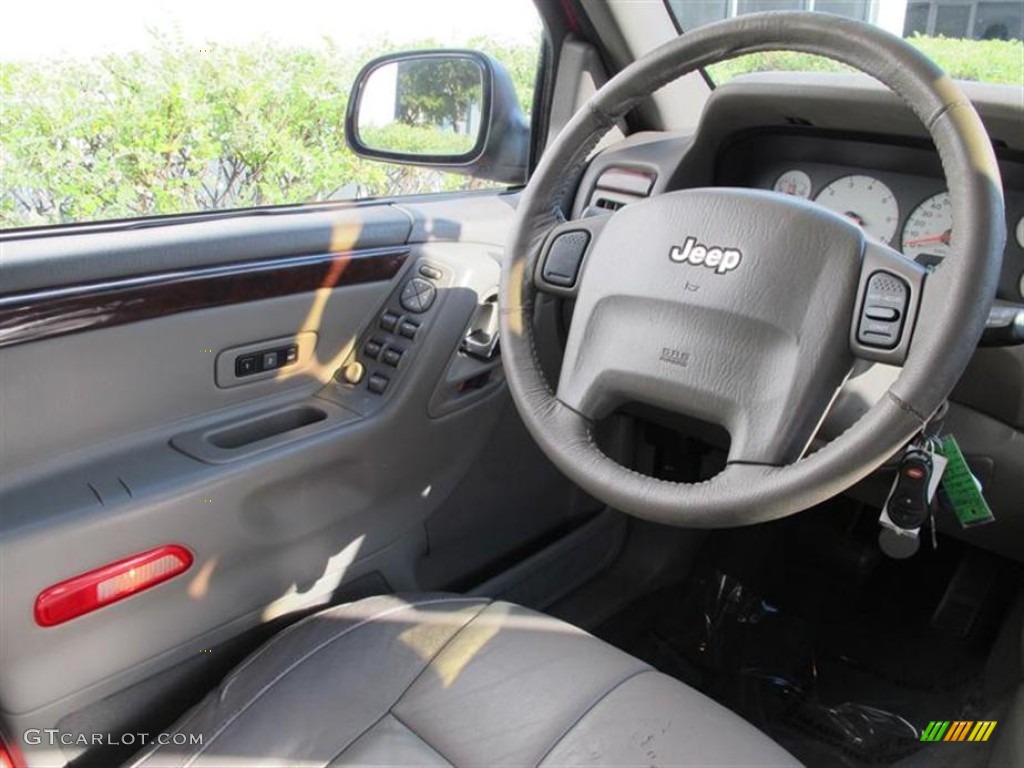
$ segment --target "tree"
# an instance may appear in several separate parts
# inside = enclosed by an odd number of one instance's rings
[[[340,50],[329,42],[315,49],[288,48],[265,41],[235,46],[204,46],[202,52],[178,38],[156,35],[150,50],[91,59],[0,63],[0,228],[19,227],[245,207],[473,188],[489,183],[423,169],[363,160],[352,155],[344,139],[343,121],[349,89],[359,67],[375,56],[401,48],[437,48],[437,43],[403,44],[378,43],[356,52]],[[466,119],[458,106],[472,97],[472,85],[453,71],[445,103],[429,108],[453,123]],[[418,133],[398,124],[410,146],[423,139]],[[534,71],[517,87],[532,92]],[[449,134],[451,141],[465,140],[464,135]]]
[[[460,133],[470,132],[469,123],[474,105],[479,112],[482,101],[482,74],[479,66],[469,58],[437,58],[405,61],[398,64],[396,107],[396,117],[402,123],[415,126],[423,125],[445,127]]]

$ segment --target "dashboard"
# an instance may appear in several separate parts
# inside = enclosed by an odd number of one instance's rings
[[[935,150],[922,142],[882,140],[876,137],[813,133],[798,129],[751,132],[726,144],[719,157],[715,184],[766,189],[807,199],[854,220],[869,234],[931,269],[951,255],[952,208]],[[1007,239],[998,296],[1014,302],[1024,297],[1024,166],[1005,157],[1001,160],[1006,208]]]

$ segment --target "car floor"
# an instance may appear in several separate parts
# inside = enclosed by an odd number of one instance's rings
[[[910,560],[896,561],[882,556],[877,545],[877,513],[842,499],[785,521],[710,535],[687,579],[637,600],[596,628],[594,633],[717,700],[775,738],[806,765],[863,768],[871,766],[985,765],[992,744],[921,743],[920,733],[930,720],[994,720],[1020,678],[1020,567],[941,536],[935,552],[928,543]]]

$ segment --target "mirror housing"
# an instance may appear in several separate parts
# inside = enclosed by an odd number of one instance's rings
[[[529,124],[518,103],[511,76],[500,62],[485,54],[469,50],[429,50],[389,54],[370,61],[358,74],[350,93],[345,120],[346,143],[358,157],[422,167],[510,184],[520,184],[526,181],[529,155]],[[415,151],[402,143],[419,147]]]

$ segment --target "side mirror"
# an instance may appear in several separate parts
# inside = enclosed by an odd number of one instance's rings
[[[518,103],[511,77],[503,66],[490,56],[472,51],[443,50],[398,53],[377,58],[365,66],[357,76],[350,95],[345,123],[346,142],[357,156],[389,162],[426,167],[511,184],[525,182],[529,152],[529,124]]]

